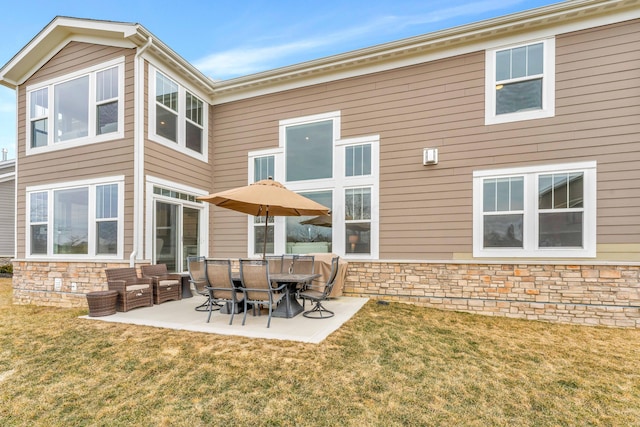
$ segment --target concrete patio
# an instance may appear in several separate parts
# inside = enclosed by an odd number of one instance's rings
[[[369,300],[365,298],[349,297],[342,296],[334,298],[324,303],[327,308],[335,312],[335,316],[325,319],[309,319],[300,314],[292,318],[272,318],[270,328],[266,328],[268,315],[264,310],[260,316],[253,316],[251,311],[247,314],[246,323],[242,325],[243,313],[236,314],[232,325],[228,325],[230,315],[214,311],[211,317],[210,323],[206,323],[208,312],[195,311],[195,307],[204,302],[204,297],[196,296],[177,301],[170,301],[151,307],[138,308],[125,312],[118,312],[113,315],[96,317],[82,316],[82,318],[99,321],[122,323],[224,335],[233,335],[245,337],[284,340],[296,341],[308,343],[320,343],[328,336],[353,316]],[[307,303],[306,309],[310,309],[311,305]]]

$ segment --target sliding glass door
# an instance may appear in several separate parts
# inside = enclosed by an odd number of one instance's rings
[[[185,206],[179,203],[173,203],[156,200],[155,205],[154,253],[154,263],[167,265],[168,272],[181,272],[187,270],[186,263],[187,256],[200,254],[199,246],[200,226],[200,214],[201,210]]]

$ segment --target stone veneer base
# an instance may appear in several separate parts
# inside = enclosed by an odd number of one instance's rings
[[[640,265],[609,264],[605,265],[591,264],[587,265],[518,263],[414,262],[379,261],[350,261],[342,293],[346,295],[413,304],[418,306],[488,315],[572,324],[640,328]],[[13,298],[15,303],[63,307],[87,307],[86,292],[107,290],[105,268],[129,267],[129,262],[110,263],[104,262],[36,262],[14,261]],[[55,286],[56,277],[62,282],[59,290]]]

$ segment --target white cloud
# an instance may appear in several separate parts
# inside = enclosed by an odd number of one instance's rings
[[[431,24],[448,20],[477,15],[521,4],[523,0],[505,0],[498,2],[494,0],[486,0],[469,3],[459,6],[434,10],[425,14],[402,16],[384,16],[363,24],[332,33],[319,35],[289,43],[266,46],[251,46],[239,47],[211,54],[193,62],[197,68],[216,79],[236,77],[270,69],[283,65],[301,61],[301,54],[304,60],[309,59],[309,51],[338,45],[343,46],[351,42],[382,33],[396,33],[401,29],[420,25]],[[342,50],[336,49],[337,53]]]

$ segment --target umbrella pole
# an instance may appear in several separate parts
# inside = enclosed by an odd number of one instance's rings
[[[266,207],[265,226],[265,232],[263,246],[263,259],[266,259],[266,249],[268,234],[268,219],[269,217],[268,206]]]

